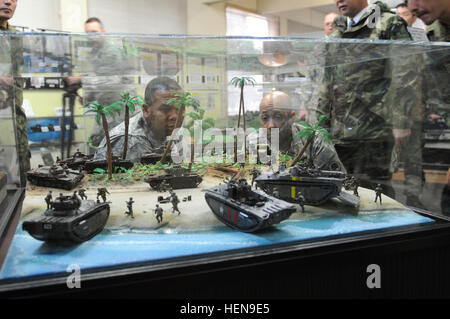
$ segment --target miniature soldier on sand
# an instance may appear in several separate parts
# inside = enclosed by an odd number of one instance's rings
[[[354,195],[358,196],[359,197],[358,189],[359,185],[359,184],[358,180],[354,177],[352,177],[352,181],[351,181],[354,191]],[[380,200],[381,202],[381,199]]]
[[[78,196],[77,195],[77,191],[74,191],[73,196],[72,194],[72,199],[77,202],[79,203],[77,204],[81,204],[81,202]]]
[[[103,202],[106,202],[106,193],[109,194],[110,194],[106,188],[98,188],[97,198],[97,202],[99,202],[99,196],[101,196],[103,200]]]
[[[159,224],[160,223],[161,223],[163,219],[163,210],[157,203],[155,210],[156,218]]]
[[[179,216],[181,213],[178,208],[178,203],[180,202],[178,197],[171,189],[170,191],[170,199],[173,207],[172,208],[172,212],[173,214],[176,210],[177,211]]]
[[[300,205],[302,209],[302,213],[306,212],[304,211],[304,207],[305,199],[301,192],[299,192],[296,197],[295,199],[297,203],[298,204]]]
[[[160,185],[159,190],[161,192],[165,192],[171,190],[171,187],[169,183],[165,180],[164,179]]]
[[[252,181],[251,183],[252,187],[253,187],[255,179],[261,174],[261,171],[259,169],[255,168],[253,168],[251,172],[252,176]],[[257,189],[257,184],[256,187]]]
[[[134,218],[133,214],[133,210],[132,206],[134,202],[132,197],[131,196],[129,201],[126,201],[128,211],[124,213],[127,215],[132,217],[130,218]]]
[[[377,184],[376,188],[375,189],[376,194],[375,201],[376,203],[378,198],[380,199],[380,204],[382,204],[381,194],[383,189],[382,188],[380,184]]]
[[[87,195],[86,197],[85,192],[86,190],[82,188],[81,187],[78,191],[78,195],[80,196],[82,200],[86,200],[87,199]]]
[[[272,193],[272,196],[276,198],[279,198],[280,197],[279,193],[277,189],[274,189]]]
[[[52,191],[49,191],[49,192],[45,198],[45,201],[47,205],[47,210],[51,209],[50,208],[50,203],[52,199]]]

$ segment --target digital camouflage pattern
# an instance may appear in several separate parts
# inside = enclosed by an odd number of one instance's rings
[[[392,46],[376,44],[350,45],[346,43],[329,43],[327,50],[327,64],[318,104],[317,116],[324,115],[328,117],[334,141],[339,144],[351,144],[355,141],[372,140],[384,140],[392,135],[391,128],[403,129],[412,127],[411,113],[414,108],[418,108],[421,100],[420,62],[417,55],[385,58]],[[360,22],[347,29],[347,18],[340,16],[334,22],[335,31],[330,38],[385,40],[412,40],[405,21],[391,12],[385,4],[378,2],[368,7]],[[367,56],[369,51],[370,55],[367,60],[360,63],[345,63],[346,59],[356,59],[360,56]],[[370,24],[374,22],[373,16],[376,12],[376,6],[381,14],[374,28]],[[336,57],[345,57],[340,63],[332,63]]]
[[[135,162],[140,162],[142,155],[146,153],[151,153],[160,148],[165,144],[165,139],[162,140],[155,137],[151,129],[147,124],[141,111],[137,114],[130,119],[129,126],[128,147],[126,159]],[[113,156],[121,156],[123,150],[125,130],[125,125],[123,121],[122,123],[115,127],[110,131],[111,147]],[[99,148],[95,154],[94,159],[107,159],[107,153],[106,138],[104,138],[100,144]]]
[[[327,170],[341,171],[345,172],[344,166],[341,162],[337,153],[332,144],[323,142],[320,138],[316,138],[313,145],[314,161],[315,166],[320,169]],[[284,143],[289,146],[285,149],[280,149],[279,151],[294,157],[300,152],[307,141],[305,139],[296,137],[297,133],[305,127],[297,123],[293,123],[291,127],[290,143]],[[256,148],[257,145],[265,145],[269,144],[266,139],[258,139],[258,132],[256,131],[248,135],[248,147]],[[311,156],[311,149],[309,146],[300,160],[306,162]],[[250,154],[256,154],[256,149],[249,149]]]
[[[426,69],[425,76],[425,84],[427,112],[428,114],[436,114],[441,116],[441,118],[446,118],[446,125],[450,128],[450,73],[450,49],[444,50],[446,51],[440,50],[428,53],[425,56]],[[437,42],[450,42],[450,26],[442,23],[437,19],[434,23],[427,28],[427,34],[430,41]]]
[[[8,88],[8,105],[14,104],[17,138],[17,148],[18,152],[21,186],[26,186],[26,172],[31,169],[30,162],[31,154],[29,150],[29,146],[27,128],[27,119],[24,111],[22,107],[23,99],[23,93],[24,79],[20,78],[20,70],[23,65],[22,44],[21,38],[11,35],[10,39],[11,51],[11,60],[10,60],[12,68],[11,72],[13,77],[13,86]],[[1,28],[1,31],[8,32],[13,32],[17,31],[13,27],[9,26],[5,29]]]
[[[83,72],[82,77],[83,97],[86,102],[90,102],[97,101],[99,104],[107,106],[121,99],[121,92],[128,92],[132,96],[136,95],[136,84],[133,77],[126,75],[133,74],[134,66],[130,55],[124,47],[122,40],[117,43],[117,39],[103,38],[96,38],[89,41],[89,45],[92,49],[88,56],[90,68],[89,72]],[[102,125],[95,122],[90,137],[92,145],[98,146],[105,136]],[[110,130],[124,121],[125,112],[121,111],[115,118],[107,118]]]

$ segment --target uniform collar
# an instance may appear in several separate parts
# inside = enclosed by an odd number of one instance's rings
[[[352,20],[354,21],[353,26],[357,25],[361,20],[365,14],[369,9],[369,5],[362,10],[354,17],[353,18],[347,17],[347,23],[348,27],[350,25],[350,21]]]

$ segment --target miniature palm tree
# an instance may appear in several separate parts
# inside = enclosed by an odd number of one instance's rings
[[[182,94],[178,93],[174,93],[175,98],[169,99],[166,104],[173,105],[178,111],[178,115],[175,127],[176,128],[180,127],[181,123],[186,107],[192,107],[197,113],[200,107],[199,103],[197,99],[193,98],[190,92],[186,92]],[[168,153],[170,152],[173,142],[172,138],[168,144],[164,152],[160,162],[164,163]]]
[[[122,159],[126,159],[128,144],[128,138],[129,124],[130,114],[133,114],[136,106],[141,106],[144,102],[142,98],[142,97],[137,96],[133,97],[130,97],[130,94],[126,92],[122,92],[121,95],[122,99],[116,103],[123,106],[125,109],[125,117],[124,121],[125,125],[124,146],[122,154]]]
[[[108,106],[104,106],[95,101],[94,102],[90,101],[82,107],[87,109],[83,114],[92,113],[96,113],[96,120],[99,125],[101,120],[105,135],[107,147],[108,174],[108,178],[111,179],[113,170],[112,165],[112,152],[109,133],[109,129],[107,120],[107,116],[114,116],[114,112],[120,114],[121,106],[115,103]]]
[[[241,112],[242,112],[243,119],[244,133],[246,129],[245,107],[244,102],[244,86],[250,84],[254,86],[256,82],[253,78],[249,77],[235,77],[231,79],[231,84],[241,89],[240,98],[240,102],[238,118],[238,124],[237,128],[241,127],[240,126]],[[235,137],[234,154],[234,161],[236,164],[237,160],[237,137]],[[247,152],[246,145],[246,138],[244,138],[244,149],[245,159],[246,157]]]
[[[205,119],[203,118],[205,113],[204,109],[198,107],[197,110],[190,112],[185,114],[185,118],[189,118],[185,123],[184,127],[190,131],[191,136],[194,136],[194,125],[195,121],[202,121],[202,131],[204,131],[215,126],[215,120],[209,117]],[[194,160],[194,145],[195,141],[191,145],[191,157],[188,169],[191,171]],[[204,140],[203,136],[201,136],[201,145],[206,144],[211,142],[211,140]]]
[[[291,167],[296,165],[306,150],[309,145],[310,147],[310,156],[309,161],[312,163],[314,160],[314,154],[313,149],[314,139],[317,137],[321,138],[325,142],[330,142],[332,137],[330,133],[326,129],[321,126],[322,124],[327,118],[325,115],[321,115],[317,123],[312,126],[308,123],[303,121],[299,122],[299,124],[303,125],[305,128],[298,132],[294,137],[303,138],[307,140],[307,141],[300,152],[296,156],[291,165]]]

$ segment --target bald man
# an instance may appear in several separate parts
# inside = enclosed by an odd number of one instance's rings
[[[333,23],[336,18],[336,17],[340,16],[338,14],[334,12],[331,12],[325,16],[324,21],[324,30],[326,34],[327,38],[329,36],[337,30],[333,27]]]
[[[295,117],[295,112],[291,106],[289,97],[285,92],[275,91],[264,96],[260,103],[260,114],[261,128],[267,129],[267,133],[268,141],[259,139],[257,132],[249,135],[249,147],[254,147],[258,144],[270,144],[270,138],[272,129],[279,128],[279,150],[284,153],[294,156],[298,154],[305,144],[306,140],[294,136],[304,127],[300,124],[294,123]],[[323,143],[318,137],[314,142],[313,148],[314,156],[314,162],[315,166],[321,169],[327,170],[346,171],[338,156],[332,144]],[[311,156],[309,147],[301,159],[306,162]]]

